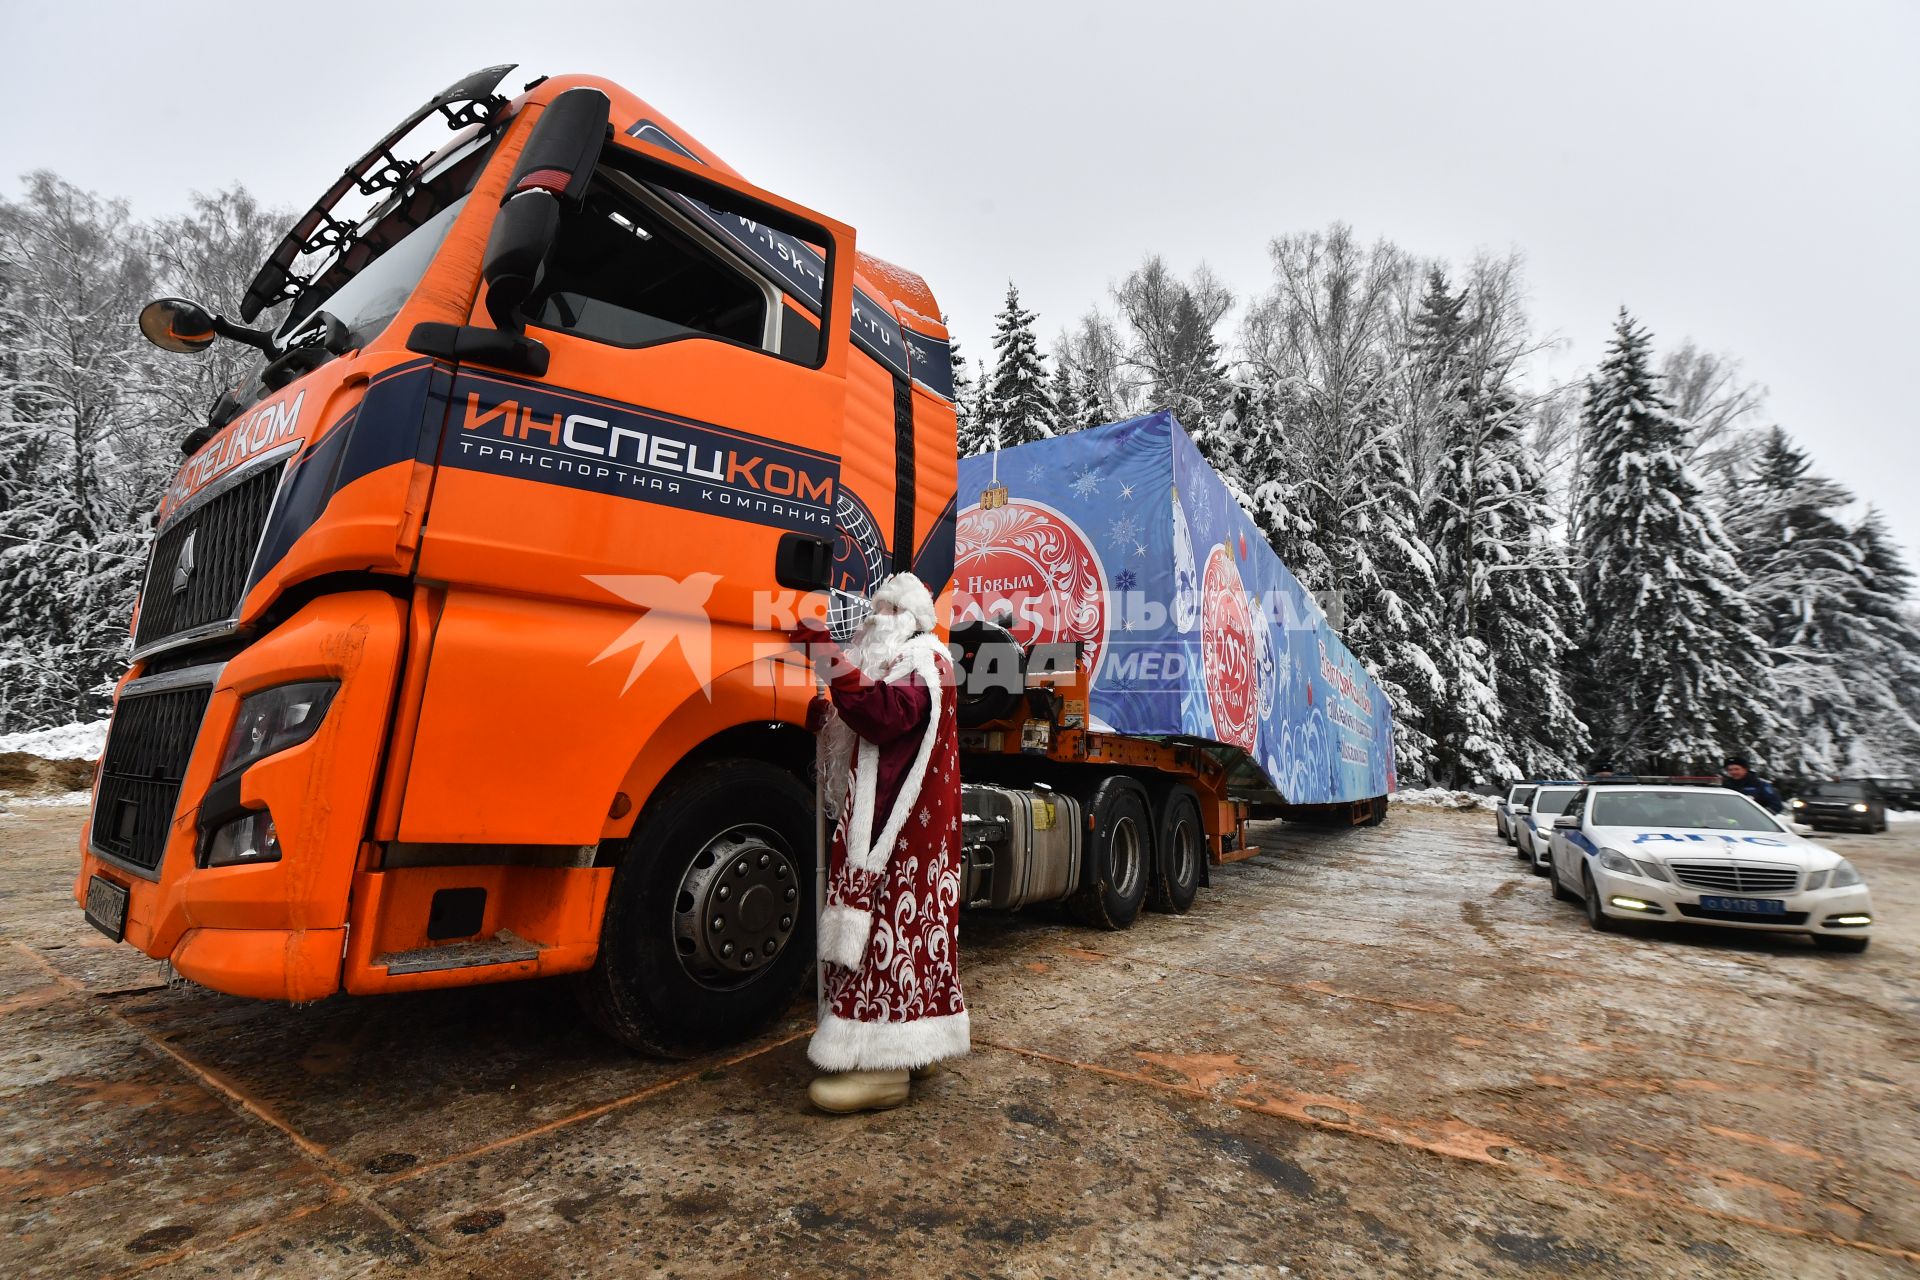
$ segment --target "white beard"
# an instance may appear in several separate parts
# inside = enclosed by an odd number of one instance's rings
[[[874,612],[863,622],[850,643],[851,656],[859,670],[870,679],[880,679],[906,645],[920,630],[910,614]]]
[[[867,679],[879,681],[920,630],[911,614],[873,612],[863,621],[847,645],[847,656]],[[857,742],[852,729],[836,716],[827,725],[820,738],[817,768],[823,769],[823,799],[829,815],[837,819],[841,814]]]

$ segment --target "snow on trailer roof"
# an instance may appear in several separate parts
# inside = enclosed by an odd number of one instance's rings
[[[1008,617],[1020,642],[1078,642],[1092,667],[1088,723],[1094,729],[1145,737],[1202,739],[1229,764],[1237,794],[1302,805],[1369,799],[1394,791],[1391,709],[1385,696],[1170,413],[1160,412],[960,460],[954,587],[954,621]]]

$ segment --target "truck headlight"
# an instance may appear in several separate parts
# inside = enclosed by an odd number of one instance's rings
[[[1788,802],[1791,808],[1798,809],[1805,807],[1805,803],[1802,799],[1794,798]]]
[[[1855,803],[1851,805],[1852,811],[1859,813],[1865,813],[1869,811],[1869,806],[1864,803]]]
[[[1805,886],[1805,891],[1815,891],[1825,888],[1830,874],[1830,870],[1817,870],[1809,873]]]
[[[216,867],[280,861],[282,851],[273,819],[267,809],[249,810],[215,830],[207,841],[204,866]]]
[[[261,691],[245,697],[215,774],[222,775],[308,740],[318,728],[339,686],[335,680],[290,683]]]
[[[1842,859],[1832,870],[1829,882],[1830,887],[1837,888],[1858,886],[1864,883],[1863,878],[1849,861]]]

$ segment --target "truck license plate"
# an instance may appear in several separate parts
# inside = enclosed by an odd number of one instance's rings
[[[1703,896],[1700,900],[1701,907],[1706,910],[1755,914],[1785,914],[1785,904],[1783,900],[1717,897]]]
[[[94,875],[89,881],[84,912],[86,920],[115,942],[123,941],[130,894],[126,888],[99,875]]]

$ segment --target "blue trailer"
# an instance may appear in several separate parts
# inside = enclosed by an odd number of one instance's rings
[[[1210,864],[1247,856],[1246,818],[1272,816],[1319,822],[1378,822],[1394,787],[1391,709],[1382,693],[1170,413],[1157,413],[960,461],[953,581],[954,634],[972,682],[961,692],[970,903],[1002,907],[1069,899],[1094,923],[1124,928],[1143,903],[1184,911]]]

